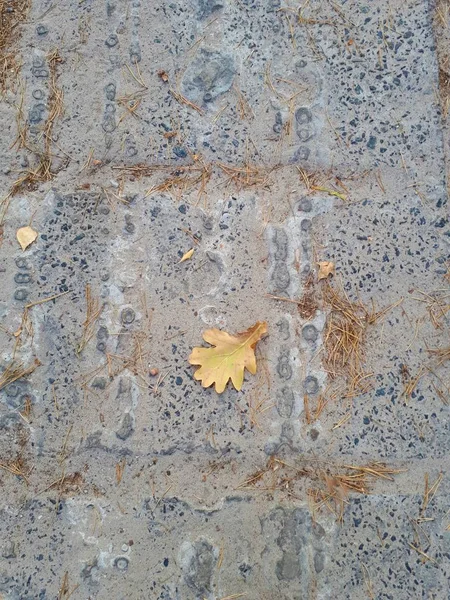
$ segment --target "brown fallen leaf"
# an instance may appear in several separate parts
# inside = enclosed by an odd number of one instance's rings
[[[194,248],[191,248],[190,250],[185,253],[179,261],[179,263],[181,263],[191,258],[194,252]]]
[[[167,74],[164,70],[160,70],[159,72],[158,70],[158,75],[163,82],[166,83],[169,81],[169,78]]]
[[[31,226],[26,226],[18,229],[16,235],[18,241],[23,251],[24,251],[36,240],[38,236],[38,232],[34,230]]]
[[[202,382],[203,387],[207,388],[214,384],[217,393],[223,393],[230,378],[236,390],[240,390],[243,384],[245,367],[252,374],[256,373],[257,367],[254,349],[257,343],[267,331],[267,322],[258,322],[253,326],[243,332],[233,335],[215,328],[206,330],[203,334],[203,339],[212,346],[205,348],[194,347],[188,360],[191,365],[201,365],[194,374],[194,378]]]
[[[318,276],[318,281],[325,279],[331,274],[333,274],[334,276],[335,270],[335,265],[333,262],[329,261],[320,261],[317,263],[319,267]]]

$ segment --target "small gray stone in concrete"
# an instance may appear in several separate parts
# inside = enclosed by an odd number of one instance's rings
[[[287,319],[283,318],[275,324],[279,328],[280,335],[283,341],[287,341],[290,337],[290,332],[289,323]]]
[[[282,352],[278,359],[277,368],[277,372],[280,378],[285,381],[291,379],[292,375],[292,369],[290,365],[289,356],[288,352]]]
[[[17,273],[14,277],[14,281],[18,284],[27,284],[31,282],[32,281],[31,276],[27,273]]]
[[[15,259],[16,266],[20,269],[28,270],[31,268],[29,263],[25,258],[19,257]]]
[[[28,297],[29,291],[23,288],[20,288],[15,291],[14,296],[15,300],[22,301],[26,301]]]
[[[314,566],[316,573],[320,573],[324,568],[325,562],[325,556],[323,552],[319,551],[315,553],[314,558]]]
[[[287,267],[284,262],[279,261],[275,264],[272,276],[272,280],[275,288],[275,290],[282,291],[286,290],[290,284],[290,275]]]
[[[130,60],[132,64],[135,64],[141,62],[142,58],[140,46],[139,42],[136,40],[131,43],[129,50]]]
[[[2,557],[6,559],[12,559],[16,558],[16,547],[14,542],[12,541],[7,541],[2,551]]]
[[[317,329],[314,325],[310,324],[308,324],[303,327],[302,331],[302,335],[304,339],[311,342],[315,342],[318,338],[319,333]]]
[[[188,563],[185,567],[185,581],[189,587],[199,594],[206,594],[211,592],[212,582],[212,578],[216,563],[213,546],[205,540],[198,540],[193,546],[189,558]]]
[[[197,15],[199,19],[204,19],[209,17],[213,13],[219,10],[224,7],[223,1],[219,0],[198,0],[198,10]]]
[[[278,579],[283,580],[292,580],[298,578],[300,574],[300,566],[299,561],[296,555],[292,552],[285,552],[281,560],[277,563],[276,572]]]
[[[116,93],[116,84],[112,82],[105,86],[105,91],[106,97],[109,101],[113,101],[115,99]]]
[[[291,442],[293,439],[295,434],[295,430],[293,424],[289,421],[285,421],[282,425],[281,431],[281,435],[280,436],[283,441]]]
[[[107,327],[101,326],[97,332],[97,339],[101,341],[108,339],[109,335]]]
[[[288,237],[286,233],[283,229],[275,229],[274,234],[272,240],[276,247],[276,250],[273,258],[277,261],[285,261],[287,257],[288,247]]]
[[[119,41],[118,36],[114,34],[110,34],[106,40],[105,39],[105,44],[109,47],[111,48],[117,45]]]
[[[293,158],[290,162],[294,163],[308,160],[310,155],[310,149],[306,146],[299,146],[295,153],[294,154]]]
[[[132,414],[128,412],[122,417],[122,422],[120,428],[116,432],[116,436],[120,439],[124,441],[129,438],[132,434],[134,430],[134,426]]]
[[[114,566],[118,569],[122,571],[128,569],[129,561],[128,557],[122,556],[118,556],[114,561]]]
[[[293,390],[285,386],[281,391],[281,393],[277,400],[277,410],[279,414],[282,418],[290,418],[292,414],[295,401]]]
[[[310,110],[305,107],[301,107],[296,111],[295,116],[297,123],[302,124],[300,125],[305,125],[311,122],[312,118],[312,114]]]
[[[201,49],[197,57],[187,69],[182,82],[184,94],[190,101],[196,104],[202,104],[205,93],[210,93],[212,101],[220,95],[228,91],[232,85],[235,73],[234,61],[231,55],[222,53],[214,50]]]
[[[105,377],[96,377],[92,383],[92,387],[95,388],[103,390],[106,388],[107,381]]]
[[[313,376],[309,376],[304,379],[303,385],[304,389],[307,394],[315,394],[318,392],[319,388],[319,384],[317,378]]]
[[[122,323],[128,325],[134,322],[135,318],[135,313],[133,309],[128,307],[128,308],[123,309],[121,313],[121,319]]]
[[[301,230],[304,232],[309,232],[312,226],[312,221],[309,219],[303,219],[301,222]]]

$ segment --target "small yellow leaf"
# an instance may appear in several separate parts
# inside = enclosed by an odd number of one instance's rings
[[[347,199],[347,196],[344,194],[335,190],[320,186],[312,186],[311,189],[315,191],[321,191],[326,193],[332,196],[334,196],[344,201],[344,203]]]
[[[29,246],[36,240],[38,236],[38,232],[36,232],[33,228],[29,226],[24,226],[26,227],[19,228],[16,233],[17,239],[23,251]]]
[[[214,384],[217,393],[223,393],[230,378],[236,390],[240,390],[243,383],[245,367],[250,373],[255,374],[257,369],[256,360],[254,349],[257,343],[267,331],[267,322],[257,322],[254,326],[243,332],[233,335],[215,328],[206,330],[203,334],[203,339],[212,346],[205,348],[194,347],[188,360],[191,365],[201,365],[194,374],[194,378],[202,382],[203,387],[207,388]]]
[[[181,263],[191,258],[194,252],[194,248],[192,248],[183,255],[179,262],[180,263]]]
[[[318,281],[325,279],[331,274],[334,274],[335,270],[335,265],[333,262],[329,261],[320,261],[317,263],[319,267],[318,276]]]

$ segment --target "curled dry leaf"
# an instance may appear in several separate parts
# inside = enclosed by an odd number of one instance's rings
[[[254,350],[257,342],[262,338],[267,331],[267,322],[257,322],[254,326],[243,332],[233,335],[215,328],[207,330],[203,333],[203,339],[212,346],[207,348],[194,348],[189,358],[189,364],[201,366],[194,374],[194,378],[202,382],[203,387],[207,388],[214,384],[217,393],[222,393],[230,379],[236,390],[240,390],[243,382],[245,367],[250,373],[255,374],[257,369],[256,359]]]
[[[191,258],[194,252],[194,248],[192,248],[184,254],[180,260],[179,263],[181,263]]]
[[[33,228],[29,226],[25,226],[17,230],[16,236],[19,243],[23,251],[27,248],[36,240],[38,236],[38,232],[33,229]]]
[[[325,279],[331,274],[335,274],[335,265],[333,262],[329,261],[320,261],[317,263],[319,267],[318,276],[318,281]]]
[[[159,72],[158,70],[158,75],[163,82],[166,83],[170,80],[169,79],[168,75],[164,70],[160,70]]]

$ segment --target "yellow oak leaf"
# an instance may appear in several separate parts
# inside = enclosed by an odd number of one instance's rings
[[[37,239],[38,234],[33,228],[29,226],[25,226],[18,229],[16,233],[17,239],[23,251]]]
[[[191,249],[185,253],[179,261],[179,263],[181,263],[191,258],[194,252],[194,248]]]
[[[194,374],[194,378],[202,382],[203,387],[207,388],[214,384],[217,393],[223,393],[230,378],[236,390],[240,390],[243,384],[245,367],[250,373],[255,374],[257,369],[255,353],[254,351],[256,344],[267,331],[267,322],[258,322],[253,326],[243,332],[232,335],[224,331],[215,328],[206,330],[203,334],[203,339],[212,346],[207,348],[195,347],[188,359],[191,365],[201,365]]]
[[[319,267],[318,276],[318,281],[325,279],[331,274],[334,274],[335,270],[335,265],[333,262],[329,261],[320,261],[317,263]]]

